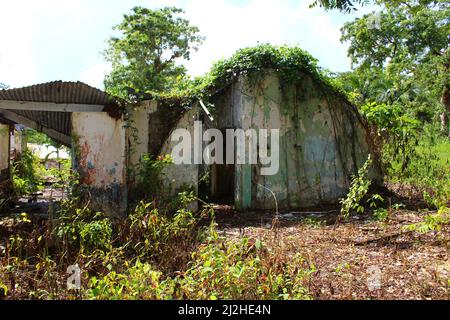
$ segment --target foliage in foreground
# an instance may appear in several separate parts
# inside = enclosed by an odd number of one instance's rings
[[[216,232],[212,229],[210,238],[194,252],[188,269],[174,277],[166,277],[160,272],[155,270],[152,265],[138,261],[123,274],[112,272],[100,279],[94,277],[90,279],[87,297],[91,299],[188,299],[192,300],[219,299],[310,299],[310,295],[305,287],[305,280],[316,270],[305,265],[304,261],[298,255],[291,259],[276,263],[272,263],[268,258],[269,254],[260,242],[252,243],[249,238],[244,238],[240,241],[228,241],[217,236]]]
[[[310,298],[306,285],[307,280],[315,270],[298,256],[278,255],[270,251],[259,241],[247,238],[237,241],[226,240],[217,234],[214,222],[209,225],[201,226],[202,215],[195,215],[186,208],[189,197],[183,194],[180,207],[173,215],[162,213],[151,203],[140,203],[125,221],[114,221],[99,213],[92,212],[73,200],[62,203],[53,219],[40,224],[25,214],[15,218],[19,231],[10,235],[6,248],[1,254],[7,264],[0,267],[0,284],[10,296],[46,299],[77,298],[100,299],[303,299]],[[82,290],[68,292],[64,281],[59,280],[62,273],[65,280],[67,266],[78,264],[83,271]],[[33,274],[34,281],[21,282],[23,274]],[[213,213],[208,209],[203,215],[209,216]]]

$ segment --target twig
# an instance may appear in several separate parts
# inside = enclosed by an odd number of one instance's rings
[[[334,213],[339,211],[337,210],[329,210],[331,211],[317,212],[290,212],[285,214],[302,215],[306,215],[323,214],[329,214]]]
[[[357,246],[365,245],[369,244],[384,241],[382,242],[387,242],[399,237],[402,236],[410,234],[414,232],[413,230],[408,230],[410,231],[402,231],[384,235],[380,237],[367,239],[365,240],[360,241],[356,241],[353,243]]]

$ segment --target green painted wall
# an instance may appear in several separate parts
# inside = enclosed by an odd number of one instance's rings
[[[351,177],[366,160],[370,149],[368,135],[363,122],[356,110],[343,99],[317,84],[306,74],[302,80],[295,83],[282,83],[279,77],[272,72],[253,75],[242,78],[216,97],[215,102],[218,128],[267,129],[280,129],[280,170],[275,176],[263,176],[259,174],[260,165],[236,165],[236,182],[235,200],[237,209],[275,209],[275,202],[272,195],[262,185],[272,190],[276,195],[280,209],[285,210],[336,202],[347,193]],[[380,173],[374,169],[372,173],[373,178],[380,179]]]

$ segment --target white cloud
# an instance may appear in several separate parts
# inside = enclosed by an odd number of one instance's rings
[[[0,18],[0,81],[13,86],[21,86],[39,82],[55,80],[81,80],[97,87],[102,87],[103,74],[108,70],[107,64],[98,55],[104,48],[106,39],[113,33],[112,26],[120,22],[122,15],[132,7],[138,5],[150,7],[175,6],[182,7],[186,12],[186,17],[195,25],[199,27],[202,35],[206,36],[206,41],[187,63],[188,70],[194,75],[201,75],[210,69],[212,62],[231,55],[240,48],[265,43],[299,45],[318,59],[322,65],[336,71],[348,69],[349,63],[346,57],[346,45],[339,43],[341,23],[345,20],[351,20],[355,16],[340,16],[336,21],[336,12],[326,12],[318,8],[312,9],[308,8],[309,0],[250,0],[241,2],[226,0],[123,0],[119,1],[101,0],[39,0],[16,0],[14,1],[1,1]]]
[[[103,91],[104,87],[104,83],[103,82],[106,74],[111,71],[111,66],[109,63],[105,62],[100,62],[98,63],[93,65],[89,68],[80,74],[80,81],[85,83],[96,88],[102,89]]]
[[[20,12],[20,1],[14,5],[9,1],[2,1],[0,13],[0,81],[12,87],[19,86],[26,84],[32,84],[35,77],[35,67],[33,45],[32,41],[33,37],[33,22],[31,13],[27,11]],[[20,15],[20,23],[17,22]]]
[[[201,32],[207,39],[197,52],[192,55],[192,59],[187,64],[189,70],[192,75],[200,75],[208,71],[212,62],[231,55],[240,48],[268,42],[274,44],[298,45],[318,58],[323,66],[333,69],[345,70],[348,63],[346,55],[346,46],[340,43],[340,25],[331,21],[329,14],[320,9],[310,9],[308,1],[253,0],[244,5],[234,5],[224,0],[205,1],[201,0],[189,0],[186,5],[187,16],[192,23],[200,28]]]

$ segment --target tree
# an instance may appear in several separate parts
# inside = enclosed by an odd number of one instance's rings
[[[105,78],[105,85],[107,92],[129,100],[130,95],[141,94],[148,92],[158,92],[170,89],[181,78],[185,75],[186,71],[184,67],[178,63],[181,59],[190,60],[191,50],[196,50],[198,45],[202,42],[203,38],[198,35],[198,28],[190,25],[189,21],[181,18],[180,14],[184,13],[181,9],[170,7],[154,10],[134,6],[130,15],[124,15],[124,21],[114,28],[121,32],[121,37],[113,37],[108,41],[109,46],[104,53],[107,60],[111,62],[113,68],[110,74]]]
[[[343,12],[349,13],[352,11],[356,10],[356,6],[354,5],[365,5],[371,2],[370,0],[315,0],[311,5],[311,7],[314,7],[318,5],[321,7],[325,8],[327,10],[337,9]]]
[[[374,74],[374,70],[380,74],[391,84],[389,90],[396,93],[396,98],[405,101],[419,109],[431,110],[444,109],[444,121],[450,112],[450,79],[449,74],[450,58],[449,41],[450,29],[449,25],[450,7],[449,1],[439,0],[412,0],[408,1],[377,1],[384,6],[381,12],[369,14],[352,22],[345,24],[342,30],[342,41],[348,41],[350,45],[348,52],[358,74],[368,77]],[[443,122],[443,128],[447,129],[447,121]]]

